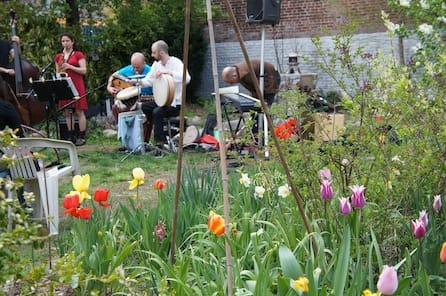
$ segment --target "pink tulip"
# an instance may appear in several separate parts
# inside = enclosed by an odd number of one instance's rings
[[[422,221],[426,228],[427,228],[428,224],[428,216],[426,211],[424,210],[420,212],[419,213],[419,220]]]
[[[441,195],[436,195],[435,197],[434,195],[433,207],[434,211],[439,212],[441,210],[442,206],[442,204]]]
[[[424,237],[426,233],[426,226],[421,219],[416,219],[411,222],[411,226],[414,237],[419,239],[420,238]]]
[[[352,209],[348,198],[339,198],[340,204],[339,209],[341,214],[346,215],[348,215],[350,213]]]
[[[331,173],[329,169],[327,168],[325,168],[321,170],[320,169],[319,173],[321,181],[327,180],[330,181],[332,180]]]
[[[333,192],[331,184],[331,181],[327,180],[323,180],[321,184],[321,195],[322,199],[327,200],[331,199],[333,196]]]
[[[382,271],[380,275],[377,283],[377,287],[378,291],[382,293],[384,295],[393,295],[396,291],[398,287],[398,278],[396,270],[391,266],[384,265]]]
[[[352,201],[352,206],[355,208],[360,208],[364,207],[365,203],[365,189],[366,189],[363,185],[359,186],[360,185],[354,185],[349,187],[352,193],[351,199]]]

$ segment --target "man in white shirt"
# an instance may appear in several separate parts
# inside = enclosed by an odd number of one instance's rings
[[[154,137],[157,148],[161,148],[166,140],[163,128],[163,122],[164,118],[174,117],[180,114],[182,99],[183,64],[181,60],[175,57],[169,55],[169,49],[167,43],[161,39],[152,44],[151,49],[151,55],[156,61],[153,63],[149,73],[141,81],[141,86],[153,86],[155,80],[159,78],[163,74],[171,75],[174,85],[174,94],[172,102],[170,105],[162,106],[158,106],[155,97],[155,101],[143,102],[141,108],[150,123],[153,124],[154,130]],[[155,157],[162,157],[162,153],[160,149],[156,150]],[[187,70],[186,73],[186,83],[189,83],[191,78]],[[156,91],[154,88],[154,94]]]

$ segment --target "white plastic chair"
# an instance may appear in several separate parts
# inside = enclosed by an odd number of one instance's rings
[[[80,175],[80,170],[76,148],[72,142],[68,141],[45,138],[20,138],[16,140],[16,146],[3,147],[2,150],[11,157],[15,159],[14,163],[10,168],[10,175],[13,180],[19,178],[23,179],[25,183],[25,190],[34,192],[36,198],[36,202],[34,206],[34,217],[39,219],[45,217],[50,234],[54,235],[58,234],[59,214],[59,195],[58,188],[59,178],[68,175]],[[31,151],[35,152],[39,148],[51,148],[59,158],[59,150],[64,149],[68,151],[69,157],[69,164],[60,163],[57,165],[41,169],[37,161],[33,156]]]

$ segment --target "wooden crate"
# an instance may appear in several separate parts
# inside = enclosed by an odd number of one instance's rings
[[[314,140],[319,141],[330,141],[337,140],[343,134],[344,130],[344,114],[338,113],[321,113],[323,112],[314,114],[313,119],[314,120],[313,125],[314,130],[313,134]]]

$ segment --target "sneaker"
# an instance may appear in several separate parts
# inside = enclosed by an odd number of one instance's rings
[[[122,146],[118,148],[119,153],[120,152],[124,152],[127,151],[127,148],[124,146]]]
[[[157,149],[156,150],[154,154],[154,158],[159,158],[163,157],[163,152],[161,150]]]
[[[82,146],[86,144],[86,140],[82,138],[78,138],[75,143],[75,146]]]

